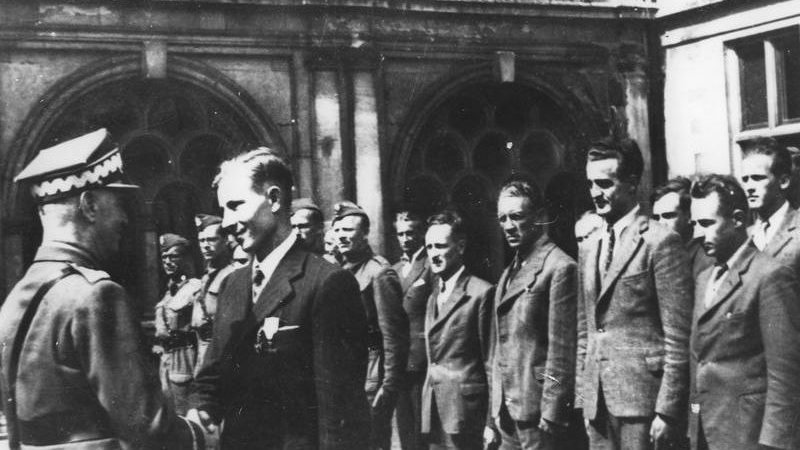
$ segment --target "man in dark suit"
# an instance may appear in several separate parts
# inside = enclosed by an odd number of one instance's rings
[[[244,250],[253,255],[253,262],[230,275],[223,286],[211,344],[204,365],[197,375],[191,404],[196,408],[193,416],[212,431],[220,421],[224,421],[220,441],[222,449],[353,449],[366,447],[369,428],[369,416],[363,387],[366,370],[366,327],[364,311],[359,301],[358,286],[353,276],[300,247],[289,223],[292,177],[288,164],[271,150],[262,147],[223,163],[215,182],[219,203],[224,210],[223,227],[231,231]]]
[[[642,215],[636,200],[636,192],[643,168],[643,161],[638,147],[633,140],[607,139],[593,144],[589,152],[586,168],[591,194],[597,213],[605,219],[606,228],[595,233],[581,245],[579,259],[580,282],[579,299],[579,358],[582,362],[581,399],[592,449],[650,449],[656,441],[663,444],[681,436],[679,429],[685,420],[688,395],[688,345],[693,297],[693,282],[687,253],[680,236]]]
[[[800,212],[789,204],[787,197],[790,186],[792,165],[790,154],[786,148],[770,138],[761,138],[746,146],[742,163],[741,184],[746,194],[749,206],[755,213],[756,219],[751,229],[752,239],[757,248],[780,263],[790,267],[800,278],[800,222]]]
[[[704,248],[717,264],[701,274],[697,283],[691,343],[691,373],[692,387],[690,436],[697,450],[796,449],[800,448],[800,431],[797,420],[800,415],[800,345],[800,284],[792,270],[757,250],[746,237],[747,201],[744,192],[731,176],[709,175],[699,180],[692,188],[692,217],[704,235]]]
[[[680,235],[687,248],[693,271],[695,277],[706,268],[713,264],[712,259],[705,254],[702,245],[702,238],[694,236],[694,228],[691,221],[691,197],[690,193],[691,181],[684,177],[676,177],[656,188],[651,198],[652,206],[652,218]]]
[[[500,432],[502,450],[525,449],[553,450],[560,447],[555,440],[568,426],[573,408],[576,346],[577,294],[577,267],[575,261],[558,248],[547,236],[542,226],[546,219],[543,196],[534,181],[515,175],[501,186],[497,205],[498,219],[509,247],[515,252],[512,262],[501,275],[494,299],[491,380],[491,414],[494,428]]]
[[[398,273],[403,291],[403,307],[408,317],[410,342],[405,381],[398,397],[396,415],[398,432],[403,450],[417,450],[423,448],[424,444],[420,433],[421,417],[421,394],[426,375],[427,359],[425,344],[424,324],[427,301],[431,293],[432,274],[424,246],[425,226],[424,220],[414,212],[406,210],[396,213],[394,225],[397,238],[402,253],[401,260],[392,267]]]
[[[42,242],[30,267],[5,300],[0,311],[0,358],[2,401],[8,422],[9,448],[25,448],[117,450],[121,448],[172,449],[204,448],[202,428],[177,417],[162,394],[154,366],[142,346],[143,338],[134,303],[119,284],[104,270],[117,258],[128,220],[125,192],[137,187],[123,183],[121,155],[106,131],[101,129],[42,151],[15,179],[30,186],[36,200],[42,225]]]
[[[466,235],[461,217],[454,212],[448,211],[429,218],[426,236],[426,248],[432,272],[436,275],[434,282],[435,289],[428,302],[425,323],[429,367],[422,398],[422,432],[427,434],[431,449],[482,449],[482,432],[486,420],[488,395],[486,367],[488,360],[491,307],[493,291],[491,284],[467,273],[463,264],[463,256],[466,245]]]

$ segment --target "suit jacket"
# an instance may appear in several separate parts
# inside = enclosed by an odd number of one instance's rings
[[[730,267],[708,309],[703,302],[713,268],[708,268],[698,279],[691,337],[692,411],[689,436],[696,442],[698,418],[702,418],[702,426],[707,439],[715,448],[758,449],[760,444],[783,449],[800,449],[800,377],[798,373],[800,364],[800,284],[793,272],[762,254],[748,241],[744,254]]]
[[[222,448],[239,449],[251,448],[266,449],[302,448],[341,449],[366,448],[369,426],[368,407],[363,389],[366,366],[366,327],[364,311],[359,300],[358,285],[351,274],[304,250],[296,242],[278,265],[256,302],[252,301],[252,265],[236,270],[225,280],[220,296],[212,340],[205,361],[196,378],[191,405],[225,421],[221,441]],[[254,348],[258,331],[267,317],[278,317],[280,328],[275,334],[270,345],[259,354]]]
[[[430,433],[434,398],[440,422],[445,432],[451,434],[480,432],[485,425],[488,403],[488,390],[486,370],[490,342],[489,338],[493,289],[489,283],[464,271],[458,279],[451,295],[440,310],[437,306],[438,292],[434,292],[429,299],[426,313],[425,328],[429,368],[422,395],[422,433]],[[439,286],[438,276],[434,282],[434,286]]]
[[[416,372],[424,374],[427,366],[424,325],[428,298],[432,290],[431,285],[433,278],[426,252],[423,248],[420,254],[412,263],[407,277],[402,277],[403,262],[398,262],[393,267],[399,276],[403,295],[403,307],[408,318],[409,326],[409,348],[407,368],[407,372]]]
[[[58,277],[62,270],[69,270],[69,275],[55,284],[43,298],[31,324],[20,355],[17,382],[17,414],[27,434],[40,441],[64,442],[62,436],[77,435],[116,438],[134,448],[192,449],[192,434],[186,423],[175,415],[162,395],[149,350],[143,348],[143,337],[134,306],[121,286],[110,279],[93,257],[82,248],[65,243],[49,242],[39,248],[33,263],[0,308],[1,390],[8,393],[11,350],[20,321],[31,300],[42,285]],[[8,412],[7,396],[2,396],[4,406]]]
[[[492,335],[491,416],[498,419],[504,398],[510,416],[517,421],[538,421],[541,416],[548,421],[567,426],[573,406],[575,372],[577,304],[577,266],[574,260],[558,248],[546,235],[538,240],[514,277],[509,281],[509,267],[501,275],[494,298],[493,331]]]
[[[581,247],[579,258],[580,277],[578,326],[579,330],[578,358],[582,363],[581,387],[584,415],[588,419],[596,419],[599,390],[602,386],[606,405],[612,415],[623,417],[651,417],[656,413],[678,420],[684,420],[689,390],[688,348],[693,300],[693,280],[685,246],[677,234],[639,213],[619,237],[613,260],[605,277],[601,281],[597,266],[602,233],[594,233]]]
[[[767,255],[773,258],[780,264],[790,267],[799,278],[800,276],[800,211],[790,206],[784,219],[778,230],[769,241],[763,251]]]

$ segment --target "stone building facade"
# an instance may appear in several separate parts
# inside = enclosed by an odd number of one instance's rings
[[[553,232],[569,248],[574,214],[586,203],[582,174],[587,143],[613,132],[637,138],[646,157],[644,192],[665,173],[659,128],[661,108],[653,0],[404,1],[330,0],[182,0],[138,2],[48,1],[8,1],[0,3],[0,205],[2,297],[26,269],[41,236],[34,206],[11,180],[40,148],[99,127],[107,127],[120,143],[129,175],[143,187],[135,222],[116,270],[148,311],[159,294],[156,236],[164,232],[193,233],[193,214],[218,209],[210,184],[218,162],[237,151],[263,144],[286,152],[296,172],[296,196],[312,196],[328,214],[337,200],[354,199],[374,218],[371,239],[377,250],[396,257],[391,222],[393,212],[406,203],[428,212],[452,203],[464,211],[472,225],[469,264],[481,275],[494,281],[507,257],[496,221],[494,207],[497,185],[514,170],[533,173],[551,200]]]

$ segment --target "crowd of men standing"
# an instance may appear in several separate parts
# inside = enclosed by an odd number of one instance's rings
[[[673,179],[655,190],[649,215],[637,201],[644,160],[634,140],[609,138],[593,143],[587,151],[586,178],[594,208],[576,222],[577,262],[549,239],[546,202],[535,181],[517,173],[498,189],[497,222],[513,255],[496,286],[471,274],[464,261],[469,225],[454,208],[424,218],[411,210],[397,211],[394,226],[402,256],[393,266],[369,247],[370,218],[355,202],[338,202],[326,231],[323,211],[309,199],[292,199],[293,176],[286,160],[268,148],[258,148],[223,162],[214,184],[223,215],[197,217],[198,236],[162,235],[159,246],[168,288],[155,310],[158,374],[149,368],[141,334],[125,291],[102,270],[115,255],[127,218],[124,205],[135,187],[124,183],[118,151],[102,130],[42,151],[42,158],[71,151],[84,159],[56,164],[35,159],[18,177],[38,199],[45,237],[33,264],[0,309],[2,390],[13,446],[44,448],[390,449],[394,415],[403,449],[735,449],[800,449],[800,233],[800,213],[788,202],[793,166],[788,150],[771,139],[758,140],[744,152],[740,178],[715,174]],[[203,275],[193,273],[191,249],[196,237],[206,265]],[[250,258],[237,264],[229,240]]]

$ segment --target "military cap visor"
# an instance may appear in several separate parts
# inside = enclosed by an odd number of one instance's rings
[[[118,148],[111,143],[109,134],[104,128],[96,131],[61,143],[55,146],[42,150],[15,178],[15,182],[30,182],[32,195],[39,201],[46,201],[64,197],[93,188],[122,189],[126,190],[135,189],[139,187],[126,182],[123,176],[121,155]]]

